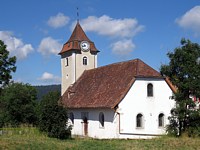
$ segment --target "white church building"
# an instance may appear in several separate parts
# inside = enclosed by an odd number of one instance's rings
[[[78,21],[70,38],[64,45],[60,53],[61,57],[62,83],[62,93],[61,100],[64,106],[68,108],[69,115],[69,119],[72,125],[72,135],[83,136],[102,139],[119,138],[149,138],[161,135],[166,133],[165,128],[169,122],[168,119],[171,110],[175,105],[175,101],[171,97],[176,90],[169,80],[161,75],[161,74],[139,59],[116,63],[101,67],[97,67],[97,55],[99,51],[96,49],[95,45],[86,35]]]

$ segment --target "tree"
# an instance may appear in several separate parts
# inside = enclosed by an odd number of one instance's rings
[[[0,125],[1,127],[5,125],[10,125],[15,127],[20,125],[21,124],[35,124],[37,120],[36,112],[35,110],[37,101],[35,100],[37,99],[36,94],[37,94],[36,89],[29,85],[30,84],[16,83],[11,83],[3,89],[1,97],[0,102],[2,105],[1,116],[0,120]]]
[[[169,77],[173,84],[177,87],[177,91],[175,94],[176,107],[172,109],[172,116],[168,119],[170,120],[170,124],[168,127],[168,131],[174,134],[176,134],[180,135],[184,132],[191,134],[195,132],[199,135],[200,135],[200,113],[199,109],[195,109],[195,104],[193,100],[194,98],[199,100],[200,96],[200,45],[196,43],[193,43],[189,40],[182,39],[181,42],[181,47],[174,48],[174,52],[170,52],[166,55],[169,57],[170,61],[168,65],[162,65],[161,68],[161,73],[165,76]]]
[[[67,116],[67,112],[66,108],[65,108],[58,103],[58,101],[60,97],[60,93],[58,92],[49,92],[47,95],[43,96],[43,97],[40,103],[40,109],[39,124],[38,124],[40,131],[46,132],[50,138],[51,137],[62,139],[65,139],[70,137],[71,133],[71,128],[67,126],[67,122],[68,120]]]
[[[8,84],[11,78],[12,78],[11,73],[16,71],[16,67],[15,65],[16,61],[16,57],[15,56],[13,57],[9,57],[9,52],[6,48],[6,45],[4,45],[4,42],[0,40],[0,91],[2,87]]]

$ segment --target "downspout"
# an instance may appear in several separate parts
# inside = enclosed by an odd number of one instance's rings
[[[121,113],[117,112],[118,106],[118,105],[114,107],[115,112],[116,112],[119,117],[118,124],[119,125],[118,128],[119,132],[118,130],[119,135],[118,136],[122,133],[120,133],[120,127],[121,129],[120,124],[120,114]]]
[[[119,117],[119,136],[121,134],[120,129],[120,113],[118,111],[117,113]]]

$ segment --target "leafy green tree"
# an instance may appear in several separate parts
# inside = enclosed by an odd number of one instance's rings
[[[161,73],[165,76],[169,77],[173,84],[177,87],[177,91],[175,94],[176,107],[172,110],[172,116],[168,119],[170,120],[170,124],[168,127],[168,131],[173,134],[177,135],[181,135],[184,132],[188,132],[191,136],[194,132],[195,133],[200,136],[200,113],[199,109],[195,109],[195,104],[193,100],[192,101],[192,97],[200,98],[200,45],[196,43],[193,43],[189,40],[182,39],[181,42],[181,47],[174,48],[174,52],[170,52],[167,54],[170,60],[169,64],[167,65],[162,65],[161,68]]]
[[[71,133],[71,128],[67,126],[67,122],[68,120],[67,116],[67,112],[66,108],[65,108],[58,103],[58,101],[60,97],[60,93],[58,92],[49,92],[47,95],[43,96],[43,97],[40,103],[40,109],[39,124],[38,124],[40,131],[46,132],[50,138],[51,137],[62,139],[65,139],[70,137]]]
[[[0,40],[0,128],[3,124],[3,117],[4,117],[3,113],[4,113],[3,109],[4,107],[2,103],[1,104],[2,98],[1,99],[2,88],[6,85],[7,85],[12,77],[11,74],[11,72],[15,72],[16,71],[16,67],[15,65],[16,61],[16,57],[9,57],[9,52],[6,48],[6,45],[4,45],[4,42]]]
[[[0,122],[0,126],[6,125],[10,125],[15,127],[20,125],[21,124],[35,124],[37,120],[36,111],[35,113],[36,101],[37,97],[36,96],[36,89],[29,85],[30,84],[16,83],[11,83],[3,89],[0,101],[3,107],[2,108]]]
[[[11,73],[16,71],[16,67],[15,65],[16,61],[16,57],[15,56],[13,57],[9,57],[9,52],[6,48],[6,46],[3,41],[0,40],[0,91],[2,87],[8,84],[11,78],[12,78]]]

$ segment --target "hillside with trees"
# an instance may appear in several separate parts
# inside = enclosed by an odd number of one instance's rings
[[[36,88],[37,94],[37,99],[40,100],[41,100],[42,97],[50,92],[58,91],[59,93],[61,90],[61,85],[44,85],[40,86],[32,86]]]

